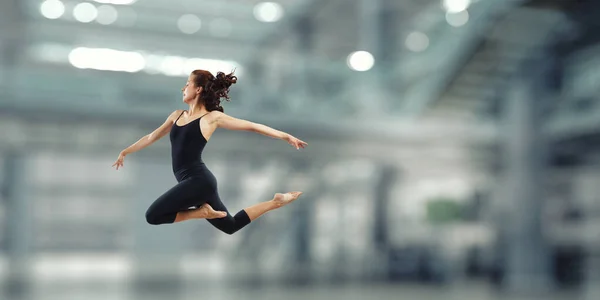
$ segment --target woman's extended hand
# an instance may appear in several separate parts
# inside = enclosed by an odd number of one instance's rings
[[[123,167],[123,161],[126,155],[123,151],[119,154],[119,155],[117,159],[113,165],[111,166],[116,167],[116,170],[120,169],[119,168],[119,167]]]
[[[307,143],[299,139],[298,139],[291,135],[288,135],[285,139],[289,144],[297,149],[303,148],[301,149],[303,149],[306,147]]]

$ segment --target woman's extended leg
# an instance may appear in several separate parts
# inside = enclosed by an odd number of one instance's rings
[[[262,202],[244,209],[244,211],[248,214],[249,218],[253,221],[261,216],[267,212],[271,210],[279,208],[285,205],[290,203],[298,198],[303,192],[291,192],[284,194],[279,193],[275,194],[274,198],[268,201]]]
[[[220,230],[228,234],[232,234],[238,231],[267,212],[283,206],[290,203],[298,198],[303,193],[299,192],[290,192],[292,193],[281,194],[279,193],[275,195],[273,199],[256,204],[237,212],[235,216],[231,216],[217,194],[214,195],[208,199],[207,204],[211,205],[215,210],[228,212],[226,218],[208,219],[211,224]]]

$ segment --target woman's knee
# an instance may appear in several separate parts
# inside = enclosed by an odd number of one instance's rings
[[[212,219],[208,220],[212,225],[220,231],[226,234],[231,235],[237,232],[239,230],[238,229],[235,225],[235,221],[232,219],[225,218],[223,219]]]
[[[159,225],[165,223],[160,219],[162,219],[154,210],[150,209],[148,209],[145,215],[147,223],[151,225]]]

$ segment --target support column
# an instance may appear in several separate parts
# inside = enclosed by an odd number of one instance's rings
[[[385,61],[391,57],[388,50],[393,30],[390,25],[392,15],[390,1],[388,0],[358,0],[358,7],[360,22],[358,50],[370,52],[375,57],[375,64],[369,72],[358,74],[360,87],[359,88],[359,95],[368,95],[368,101],[364,101],[364,97],[356,97],[357,107],[363,114],[377,116],[386,111],[386,106],[384,100],[386,97],[384,80],[389,69],[389,65]]]
[[[380,280],[386,278],[390,263],[390,213],[392,198],[391,194],[395,183],[399,176],[399,171],[395,166],[387,165],[381,165],[382,169],[382,174],[381,174],[374,191],[375,197],[375,202],[373,232],[373,249],[371,254],[375,257],[372,258],[373,264],[369,270],[368,279]]]
[[[311,282],[310,266],[311,258],[310,252],[311,244],[311,238],[310,234],[311,230],[312,213],[311,206],[313,202],[310,194],[303,196],[305,201],[297,203],[299,204],[295,211],[295,216],[297,219],[298,224],[294,233],[296,237],[295,239],[294,256],[295,274],[293,274],[294,278],[296,284],[301,285],[310,284]]]
[[[374,51],[379,63],[375,66],[379,76],[382,76],[384,80],[389,78],[389,74],[393,73],[394,68],[391,66],[397,62],[399,50],[397,47],[398,33],[397,35],[398,27],[397,20],[400,15],[400,12],[396,10],[394,3],[399,0],[380,0],[379,10],[376,17],[378,26],[377,28],[378,33],[376,42],[378,46]]]
[[[548,291],[549,283],[549,257],[541,229],[541,214],[543,200],[541,194],[541,180],[546,160],[546,152],[545,141],[541,139],[540,130],[541,124],[537,101],[543,98],[541,86],[544,72],[541,67],[544,63],[535,59],[525,65],[521,74],[516,77],[506,99],[504,133],[505,131],[504,167],[506,198],[502,200],[507,202],[507,216],[500,225],[501,230],[506,230],[506,268],[505,287],[512,292],[523,292],[527,293]]]
[[[25,42],[28,37],[25,21],[26,18],[21,11],[21,5],[19,0],[2,0],[0,3],[0,87],[4,86],[9,87],[13,86],[12,82],[18,62],[25,51]]]
[[[383,13],[382,11],[386,5],[386,0],[358,0],[360,24],[359,33],[359,46],[360,50],[368,51],[377,58],[381,57],[382,50],[386,46],[382,43],[383,37],[383,32],[380,18]]]
[[[374,243],[377,248],[384,249],[388,247],[390,242],[388,216],[389,204],[391,200],[391,196],[390,193],[398,176],[396,167],[384,165],[381,177],[375,189],[376,201],[376,206],[374,211],[375,215],[374,232]]]
[[[583,292],[584,296],[582,298],[585,300],[593,300],[600,299],[600,287],[597,282],[600,282],[600,244],[597,242],[586,245],[591,248],[587,251],[589,254],[589,258],[587,258],[584,283]]]
[[[313,71],[311,63],[313,63],[311,56],[312,50],[314,46],[314,25],[311,15],[303,15],[298,18],[293,27],[293,32],[296,37],[296,49],[297,59],[292,68],[292,70],[296,70],[295,85],[297,84],[297,91],[290,100],[290,107],[293,112],[303,109],[307,110],[307,112],[311,112],[312,108],[306,103],[312,99],[310,94],[311,84],[311,75]]]
[[[4,228],[6,236],[7,254],[9,265],[9,272],[7,280],[5,282],[4,292],[7,299],[15,299],[26,298],[30,290],[29,279],[30,274],[29,262],[33,253],[31,237],[32,233],[31,196],[27,194],[30,189],[26,182],[27,178],[26,157],[21,153],[15,150],[6,154],[4,166],[4,185],[2,190],[4,194],[6,202],[7,212],[6,228]]]
[[[3,38],[0,34],[0,87],[6,87],[7,89],[14,86],[14,80],[15,74],[17,67],[17,63],[15,63],[19,61],[19,56],[23,50],[22,43],[18,40],[14,38]],[[6,101],[9,99],[0,99],[0,101]]]

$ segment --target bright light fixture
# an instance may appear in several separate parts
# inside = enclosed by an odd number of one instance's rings
[[[57,19],[64,15],[65,11],[65,7],[63,3],[59,0],[47,0],[42,3],[40,7],[40,11],[43,16],[49,19]]]
[[[180,17],[177,24],[179,29],[184,33],[187,34],[193,34],[197,32],[201,29],[201,25],[202,25],[201,21],[196,15],[188,14],[187,14]]]
[[[126,72],[132,73],[137,72],[144,71],[149,74],[161,74],[174,77],[188,77],[193,70],[200,69],[206,70],[215,74],[220,71],[225,72],[229,72],[235,70],[237,75],[241,75],[243,71],[239,63],[235,61],[204,58],[194,58],[162,54],[150,53],[146,53],[143,51],[124,51],[106,48],[100,48],[82,47],[72,48],[71,46],[58,44],[40,44],[32,47],[28,52],[38,60],[53,63],[69,63],[73,66],[80,69],[90,69],[107,71]]]
[[[87,23],[91,22],[96,19],[98,15],[98,11],[96,7],[92,4],[88,3],[79,3],[81,4],[77,4],[73,10],[73,14],[76,20],[83,23]]]
[[[239,72],[237,72],[238,65],[236,62],[223,60],[209,59],[196,58],[192,58],[186,60],[183,65],[182,71],[182,75],[188,76],[193,70],[200,69],[206,70],[214,74],[220,71],[223,72],[228,72],[236,68],[236,72],[239,76]]]
[[[347,65],[353,70],[361,72],[368,71],[374,66],[375,60],[372,54],[366,51],[357,51],[350,54],[347,59]]]
[[[271,2],[264,2],[257,4],[254,8],[254,15],[256,19],[262,22],[276,22],[280,20],[284,15],[284,11],[281,5],[277,3]]]
[[[130,5],[138,1],[136,0],[94,0],[95,2],[104,4],[123,5]]]
[[[134,52],[129,52],[103,48],[89,48],[81,47],[73,50],[69,55],[69,62],[75,67],[81,69],[91,69],[109,71],[130,72],[132,73],[141,71],[145,66],[145,59],[140,53]]]
[[[470,6],[471,2],[471,0],[444,0],[443,5],[447,12],[453,13],[457,13],[466,10]]]
[[[118,16],[118,12],[113,6],[107,5],[103,5],[99,7],[98,8],[98,14],[96,20],[99,23],[103,25],[108,25],[112,24],[117,21]]]

